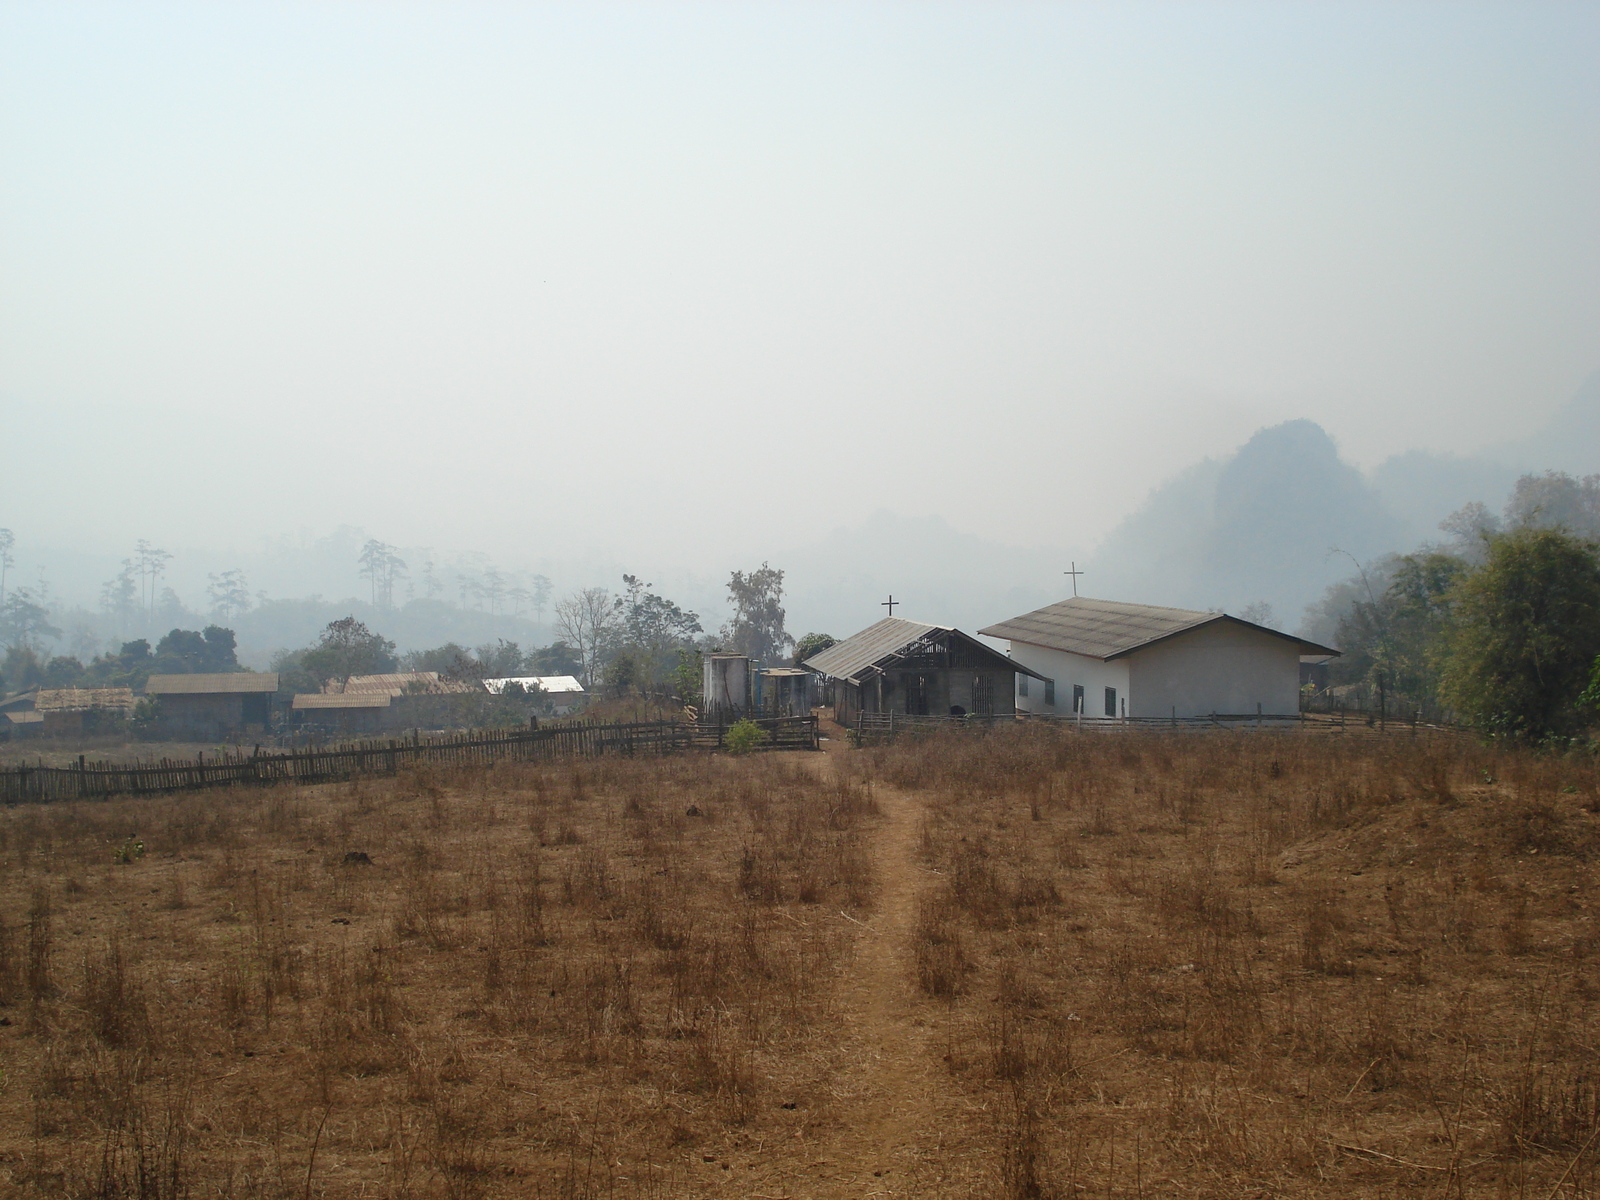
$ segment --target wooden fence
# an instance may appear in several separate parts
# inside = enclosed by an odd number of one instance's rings
[[[767,737],[759,747],[764,750],[819,750],[818,718],[813,715],[802,716],[764,717],[747,718],[760,728]],[[731,726],[730,722],[711,720],[705,720],[688,727],[692,732],[692,744],[702,747],[721,747]]]
[[[671,753],[695,744],[692,728],[675,722],[602,723],[574,722],[537,727],[431,736],[416,734],[404,739],[353,742],[281,753],[225,753],[208,759],[143,761],[127,764],[80,761],[71,767],[23,767],[0,770],[0,803],[46,802],[156,793],[246,783],[317,783],[388,774],[415,765],[486,765],[502,759],[530,760],[569,757]]]
[[[1349,718],[1343,712],[1327,715],[1306,713],[1284,714],[1213,714],[1191,717],[1105,718],[1066,714],[1055,716],[1028,714],[954,717],[942,716],[908,716],[891,713],[861,713],[854,731],[862,742],[884,741],[902,733],[925,732],[940,729],[963,729],[977,731],[1031,724],[1044,724],[1086,733],[1106,733],[1259,729],[1265,731],[1391,736],[1462,736],[1464,732],[1454,727],[1422,722],[1414,717],[1403,720],[1372,721]]]

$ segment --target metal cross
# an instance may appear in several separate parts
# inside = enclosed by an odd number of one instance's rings
[[[889,616],[892,617],[893,613],[893,608],[898,604],[903,602],[896,602],[891,592],[887,601],[879,603],[882,606],[886,606],[889,611]]]
[[[1072,578],[1073,595],[1075,599],[1078,595],[1077,590],[1077,576],[1085,573],[1077,568],[1074,560],[1070,564],[1072,569],[1063,573]]]

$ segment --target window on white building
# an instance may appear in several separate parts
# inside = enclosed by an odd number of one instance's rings
[[[1054,707],[1056,703],[1055,690],[1055,684],[1054,680],[1046,680],[1044,684],[1044,705]]]

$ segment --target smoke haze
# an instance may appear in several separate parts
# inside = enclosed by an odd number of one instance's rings
[[[0,524],[16,531],[17,578],[89,608],[140,537],[174,553],[166,583],[199,611],[210,574],[238,568],[272,598],[363,596],[353,554],[372,536],[446,572],[549,577],[558,593],[637,572],[719,624],[727,572],[768,561],[789,571],[791,628],[848,632],[874,619],[891,588],[919,619],[984,623],[1062,595],[1068,561],[1087,563],[1086,594],[1225,607],[1268,600],[1287,624],[1337,569],[1329,545],[1362,556],[1410,546],[1466,498],[1497,504],[1521,469],[1600,470],[1600,284],[1600,8],[1572,4],[820,5],[17,5],[0,11]]]

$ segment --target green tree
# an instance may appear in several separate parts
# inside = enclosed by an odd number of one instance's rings
[[[161,639],[155,650],[151,673],[163,674],[206,673],[229,673],[242,671],[236,655],[236,638],[233,630],[210,624],[202,631],[173,629]]]
[[[13,691],[23,691],[40,685],[44,677],[45,664],[33,648],[27,645],[13,645],[7,650],[4,661],[3,674]]]
[[[697,614],[683,609],[675,603],[650,591],[651,585],[635,576],[624,574],[625,593],[614,600],[614,609],[617,619],[616,641],[619,647],[629,652],[631,660],[628,683],[649,688],[662,680],[671,652],[692,644],[694,636],[702,631]]]
[[[329,623],[322,633],[317,645],[303,653],[300,664],[321,689],[334,679],[342,685],[355,675],[387,673],[396,670],[395,644],[370,630],[352,615]]]
[[[1590,713],[1600,713],[1600,656],[1597,656],[1591,668],[1588,683],[1578,702],[1580,709]]]
[[[1588,680],[1589,665],[1600,655],[1600,558],[1594,545],[1557,531],[1525,527],[1491,538],[1485,565],[1465,575],[1453,590],[1453,626],[1445,648],[1441,693],[1457,712],[1487,733],[1538,742],[1578,732],[1582,722],[1578,702]]]
[[[153,671],[153,658],[150,643],[144,639],[123,643],[117,654],[107,654],[96,657],[85,671],[85,685],[93,686],[142,688]]]
[[[684,704],[698,707],[702,701],[703,677],[703,653],[697,649],[685,648],[678,651],[677,662],[672,673],[672,682],[676,699]]]
[[[43,688],[70,688],[78,685],[85,673],[85,668],[78,658],[67,656],[56,656],[49,659],[40,682]]]
[[[1469,569],[1465,560],[1436,550],[1402,557],[1384,594],[1386,609],[1376,664],[1386,672],[1385,688],[1397,697],[1397,706],[1434,712],[1438,706],[1441,643],[1449,631],[1455,587]]]
[[[772,661],[780,657],[794,642],[784,628],[786,614],[782,604],[784,572],[763,561],[762,568],[748,573],[734,571],[727,586],[734,613],[721,632],[728,649],[755,659]]]
[[[564,640],[558,640],[548,646],[532,650],[525,656],[524,667],[528,674],[545,677],[566,675],[577,677],[582,674],[582,660],[576,649]]]
[[[807,659],[835,645],[837,640],[830,634],[813,632],[805,635],[796,642],[793,656],[794,662],[797,666]]]

